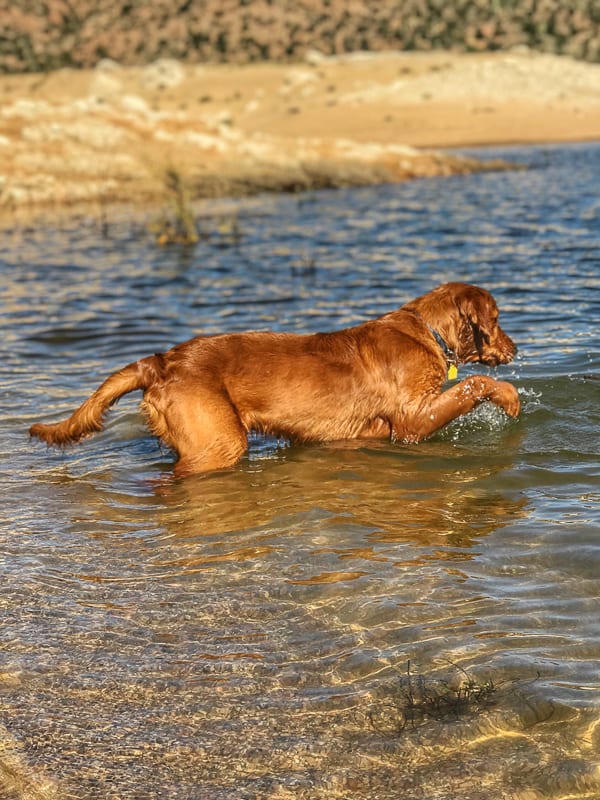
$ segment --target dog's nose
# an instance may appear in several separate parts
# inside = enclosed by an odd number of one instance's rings
[[[502,353],[510,360],[516,355],[518,348],[514,341],[506,335],[501,349]]]

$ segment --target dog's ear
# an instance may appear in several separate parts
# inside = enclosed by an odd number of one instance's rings
[[[493,299],[489,293],[475,287],[468,287],[468,289],[456,300],[460,315],[465,319],[475,328],[476,328],[485,339],[489,340],[497,326],[498,316],[498,309]]]

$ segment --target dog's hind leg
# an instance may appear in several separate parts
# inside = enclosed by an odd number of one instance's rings
[[[248,447],[247,434],[236,410],[224,392],[208,391],[202,387],[181,389],[171,390],[163,406],[162,413],[166,430],[165,440],[176,451],[178,458],[173,473],[178,477],[231,467],[239,460]]]

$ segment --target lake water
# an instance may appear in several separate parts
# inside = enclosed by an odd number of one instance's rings
[[[531,166],[531,170],[420,181],[399,185],[220,203],[220,216],[200,218],[208,238],[193,248],[158,248],[143,226],[113,214],[105,227],[92,217],[61,226],[4,232],[0,245],[1,332],[0,461],[2,496],[0,539],[0,796],[11,798],[262,800],[412,800],[534,800],[600,797],[600,414],[600,145],[493,151]],[[275,440],[254,439],[249,455],[235,470],[169,483],[170,457],[144,429],[132,394],[111,412],[106,432],[62,453],[27,439],[32,421],[59,419],[75,408],[113,369],[200,333],[265,328],[300,331],[330,330],[379,315],[451,278],[473,282],[492,290],[501,308],[501,322],[520,347],[515,363],[490,372],[517,384],[524,408],[517,423],[487,405],[425,443],[289,447]]]

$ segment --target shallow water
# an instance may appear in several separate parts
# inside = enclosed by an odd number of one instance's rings
[[[156,248],[145,231],[124,218],[103,228],[95,221],[5,235],[0,245],[2,325],[0,596],[2,615],[0,667],[0,740],[11,775],[0,766],[0,792],[12,797],[134,798],[316,798],[391,799],[599,798],[600,794],[600,657],[599,430],[600,204],[597,191],[600,145],[510,150],[506,155],[534,166],[532,170],[414,182],[402,185],[225,203],[222,219],[202,219],[208,238],[192,249]],[[516,383],[524,408],[517,423],[487,405],[425,443],[296,447],[256,437],[248,457],[233,471],[169,483],[170,456],[144,431],[134,395],[120,402],[102,435],[60,454],[27,439],[32,421],[59,419],[85,398],[111,370],[199,333],[262,328],[308,331],[333,329],[381,314],[450,278],[479,283],[495,293],[502,323],[521,348],[515,363],[491,372]],[[471,690],[466,703],[438,703],[437,712],[424,713],[424,695],[448,696],[461,683]],[[479,703],[472,699],[481,686],[489,690]]]

